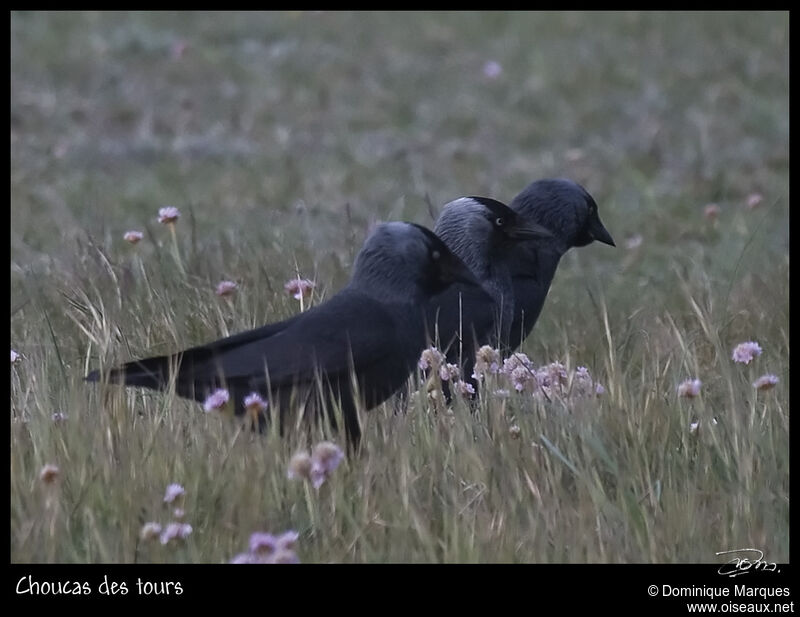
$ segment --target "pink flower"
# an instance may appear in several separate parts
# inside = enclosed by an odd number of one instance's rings
[[[721,211],[720,206],[714,203],[710,203],[705,206],[704,211],[704,217],[708,220],[713,221],[717,219]]]
[[[210,412],[214,410],[221,410],[229,401],[230,397],[229,392],[225,389],[218,389],[207,397],[204,403],[204,409],[206,412]]]
[[[299,300],[309,295],[315,286],[314,282],[307,279],[295,278],[285,283],[284,287],[286,291],[292,295],[295,299]]]
[[[180,216],[180,212],[177,208],[173,207],[165,207],[159,209],[158,215],[158,221],[163,224],[171,224],[177,221]]]
[[[235,282],[226,280],[219,283],[216,288],[216,294],[221,297],[232,296],[236,290],[238,286]]]
[[[602,385],[598,383],[595,387],[595,391],[597,396],[599,396],[605,393],[605,389]]]
[[[246,410],[249,413],[257,415],[265,411],[268,405],[268,404],[257,392],[253,392],[246,396],[243,403]]]
[[[753,387],[759,390],[768,390],[773,388],[779,381],[778,377],[772,374],[765,374],[760,377],[753,383]]]
[[[193,530],[191,525],[187,524],[173,522],[168,524],[161,534],[160,539],[161,544],[165,545],[172,541],[177,539],[184,540],[191,534]]]
[[[267,564],[290,563],[299,563],[299,560],[293,549],[299,536],[297,532],[291,530],[277,536],[263,532],[255,532],[250,536],[248,552],[238,554],[229,562],[233,564]]]
[[[731,357],[735,362],[749,364],[751,360],[762,354],[762,350],[757,342],[751,341],[742,343],[736,346]]]
[[[148,541],[153,539],[161,534],[162,527],[159,523],[155,522],[149,522],[144,524],[140,531],[140,539],[144,541]]]
[[[272,534],[261,532],[256,532],[251,534],[249,542],[249,549],[251,553],[262,554],[269,554],[274,553],[278,546],[277,539]]]
[[[459,390],[462,396],[473,395],[475,394],[475,389],[473,385],[468,382],[462,381],[457,381],[456,383]]]
[[[22,357],[19,353],[12,349],[11,352],[11,364],[15,364],[20,361],[21,361]]]
[[[185,514],[185,510],[182,508],[175,508],[173,511],[173,517],[176,519],[181,520],[184,518]]]
[[[755,192],[750,194],[747,198],[746,203],[747,208],[752,210],[760,206],[763,201],[763,195],[759,193]]]
[[[512,384],[517,391],[520,392],[524,390],[535,381],[536,377],[535,373],[530,369],[524,366],[519,366],[512,370],[509,376]]]
[[[678,386],[678,394],[683,397],[692,398],[699,396],[702,383],[699,379],[687,379]]]
[[[135,245],[143,239],[143,233],[139,231],[128,231],[123,236],[124,240],[130,243]]]
[[[177,499],[185,495],[185,490],[180,484],[174,483],[169,485],[168,484],[163,501],[165,503],[173,503]]]
[[[51,418],[54,423],[59,423],[63,422],[67,420],[68,416],[62,412],[58,411],[52,414]]]
[[[503,70],[501,64],[493,60],[488,60],[483,66],[483,72],[484,76],[490,79],[494,79],[498,77],[502,74]]]
[[[55,482],[60,474],[60,470],[59,467],[53,464],[45,464],[41,470],[39,476],[41,480],[46,484],[51,484]]]
[[[520,427],[518,425],[514,424],[509,429],[510,436],[514,439],[518,439],[520,437],[521,431]]]
[[[625,240],[625,245],[628,250],[633,250],[637,248],[641,245],[643,241],[643,237],[639,234],[634,235],[629,237]]]

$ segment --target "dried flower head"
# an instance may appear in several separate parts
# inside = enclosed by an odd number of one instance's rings
[[[760,377],[753,383],[753,387],[759,390],[768,390],[773,388],[779,381],[778,377],[772,374],[765,374]]]
[[[460,378],[460,368],[455,364],[449,363],[445,363],[440,367],[439,374],[442,381],[454,380],[455,381]]]
[[[502,372],[510,376],[517,368],[524,368],[531,372],[533,371],[533,364],[526,354],[522,353],[515,353],[504,360]]]
[[[166,527],[161,534],[160,539],[160,544],[165,545],[174,540],[185,540],[191,534],[193,530],[191,525],[183,523],[171,522]]]
[[[139,231],[128,231],[123,236],[124,240],[134,245],[140,242],[143,238],[143,233]]]
[[[708,220],[713,221],[717,219],[721,211],[720,206],[715,203],[708,203],[704,208],[704,217]]]
[[[288,467],[287,477],[290,479],[311,479],[312,459],[308,452],[304,451],[301,451],[294,454],[290,460]]]
[[[315,286],[314,282],[307,279],[298,278],[294,278],[285,283],[284,287],[287,292],[292,295],[295,299],[300,300],[309,295]]]
[[[312,453],[312,459],[319,462],[324,465],[329,472],[333,472],[344,459],[344,454],[341,448],[335,443],[327,441],[323,441],[314,446]]]
[[[702,383],[700,379],[688,379],[679,384],[677,390],[680,397],[693,398],[699,396]]]
[[[751,360],[762,354],[762,349],[757,342],[751,341],[741,343],[735,347],[732,356],[732,358],[735,362],[749,364]]]
[[[521,431],[520,427],[518,425],[514,424],[509,429],[510,436],[514,439],[518,439],[520,437]]]
[[[225,389],[217,389],[210,395],[206,399],[204,403],[204,411],[209,412],[216,410],[221,410],[226,406],[230,399],[229,392]]]
[[[500,370],[500,362],[501,358],[499,350],[495,349],[488,345],[483,345],[476,353],[474,368],[472,379],[481,380],[488,374],[497,374]]]
[[[175,207],[165,207],[159,209],[158,216],[158,221],[163,224],[171,224],[175,223],[180,216],[180,211]]]
[[[159,523],[155,522],[148,522],[143,525],[140,531],[139,535],[141,540],[146,542],[151,540],[159,536],[162,531],[162,527]]]
[[[747,198],[746,203],[747,208],[752,210],[758,207],[762,204],[763,200],[763,195],[759,193],[755,192],[750,194]]]
[[[238,286],[235,282],[231,281],[224,280],[219,283],[216,288],[216,294],[221,297],[225,297],[232,296],[235,292]]]
[[[46,484],[51,484],[55,482],[58,478],[60,474],[60,470],[59,467],[53,464],[45,464],[39,473],[40,480]]]
[[[185,489],[181,485],[176,483],[172,483],[166,488],[165,495],[162,502],[169,504],[173,503],[177,499],[183,497],[185,494]]]
[[[310,478],[313,488],[318,489],[329,478],[344,458],[344,452],[334,443],[325,441],[318,444],[312,449]]]
[[[695,421],[695,422],[690,423],[689,430],[690,434],[693,434],[697,432],[699,428],[700,423],[699,421]]]
[[[435,347],[429,347],[423,351],[418,362],[418,365],[421,370],[426,370],[430,368],[434,371],[438,371],[444,362],[445,358],[444,354]]]

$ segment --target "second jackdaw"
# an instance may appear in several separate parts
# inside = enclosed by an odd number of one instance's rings
[[[572,247],[582,247],[596,241],[615,247],[613,239],[600,220],[596,202],[582,186],[568,179],[542,179],[531,183],[513,199],[509,205],[525,222],[541,224],[552,232],[552,237],[521,243],[511,257],[509,264],[514,292],[514,315],[510,330],[509,347],[513,350],[518,348],[531,331],[540,314],[561,257]]]
[[[459,198],[445,205],[436,223],[435,232],[469,267],[491,299],[474,286],[454,285],[431,299],[429,314],[429,326],[434,339],[445,353],[449,362],[457,364],[462,368],[464,379],[476,386],[471,374],[476,350],[482,345],[488,344],[496,346],[509,339],[515,311],[511,262],[511,258],[520,244],[551,237],[549,230],[537,223],[523,218],[503,203],[489,198],[472,196]]]

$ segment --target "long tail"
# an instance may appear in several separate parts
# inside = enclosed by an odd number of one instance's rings
[[[120,367],[110,369],[105,375],[99,370],[94,370],[87,375],[85,380],[89,382],[97,382],[104,378],[113,383],[144,387],[159,390],[165,389],[169,383],[170,371],[175,369],[180,377],[181,354],[170,356],[161,356],[128,362]]]

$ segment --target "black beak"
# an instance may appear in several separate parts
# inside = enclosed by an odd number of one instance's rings
[[[615,247],[615,242],[600,220],[596,213],[591,219],[589,223],[588,230],[589,235],[595,240],[606,244]]]
[[[512,225],[506,228],[505,232],[508,237],[515,240],[527,240],[541,238],[550,238],[554,237],[553,233],[545,227],[536,223],[529,222],[525,225]]]
[[[439,278],[445,285],[449,285],[455,282],[465,283],[463,284],[480,286],[480,283],[465,263],[454,254],[449,253],[441,256],[438,263],[439,267]]]

